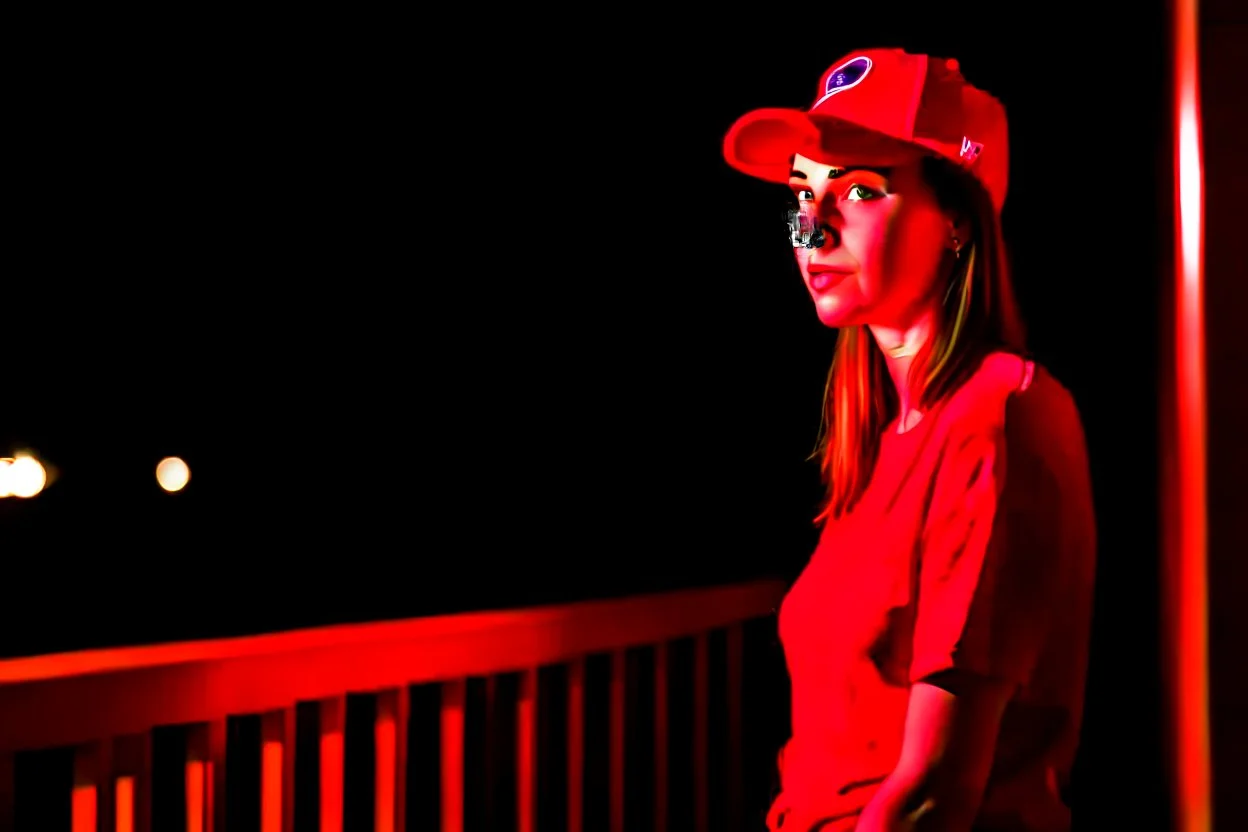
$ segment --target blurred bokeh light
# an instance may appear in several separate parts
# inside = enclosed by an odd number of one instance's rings
[[[0,458],[0,497],[10,497],[27,498],[34,497],[42,491],[47,483],[47,473],[43,465],[35,458],[26,454],[20,454],[11,458]]]
[[[167,492],[177,492],[184,488],[189,481],[190,475],[189,466],[179,457],[166,457],[159,462],[156,469],[156,475],[159,485]]]

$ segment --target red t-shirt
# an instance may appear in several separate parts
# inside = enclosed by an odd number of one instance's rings
[[[910,685],[944,670],[958,669],[1017,683],[999,734],[993,771],[976,829],[1049,830],[1069,827],[1069,813],[1057,793],[1072,764],[1080,728],[1089,637],[1095,557],[1095,526],[1084,436],[1077,409],[1068,391],[1040,366],[1000,352],[986,359],[977,373],[908,432],[885,431],[869,486],[853,511],[824,525],[816,550],[779,608],[779,632],[791,681],[791,737],[781,757],[781,791],[772,816],[787,806],[804,806],[836,819],[826,830],[848,830],[899,758]]]

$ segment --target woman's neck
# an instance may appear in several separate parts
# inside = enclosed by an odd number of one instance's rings
[[[869,329],[885,357],[886,366],[898,397],[899,407],[898,430],[903,432],[911,428],[922,418],[922,414],[917,408],[917,392],[909,382],[909,373],[916,355],[929,339],[935,328],[936,310],[928,307],[911,322],[903,326],[870,325]]]

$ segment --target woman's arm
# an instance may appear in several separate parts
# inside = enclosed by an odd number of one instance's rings
[[[862,813],[856,828],[860,832],[891,832],[933,830],[953,832],[970,829],[978,811],[991,768],[998,729],[1013,685],[954,671],[914,684],[910,693],[902,749],[898,763]]]

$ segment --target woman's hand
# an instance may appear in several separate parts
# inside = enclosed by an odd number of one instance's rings
[[[822,812],[797,809],[777,802],[772,807],[767,819],[769,832],[852,832],[855,828],[860,811],[832,815]]]

